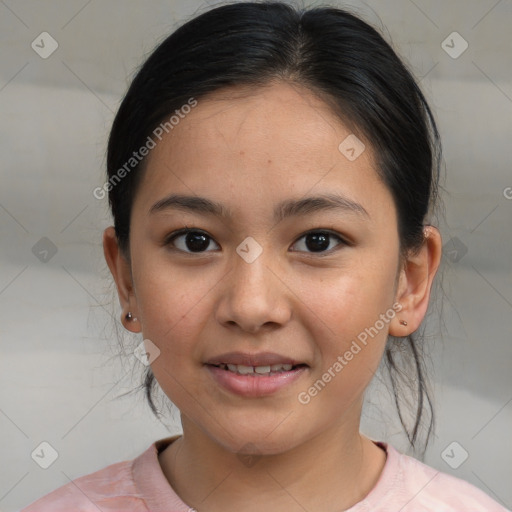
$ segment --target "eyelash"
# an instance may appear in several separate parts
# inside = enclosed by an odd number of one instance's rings
[[[171,245],[174,240],[180,236],[186,235],[192,232],[204,235],[206,237],[214,241],[206,232],[198,228],[186,226],[186,227],[170,234],[164,239],[164,246]],[[324,234],[337,239],[341,243],[338,245],[347,246],[351,246],[352,244],[333,231],[328,229],[317,228],[306,232],[299,236],[293,245],[294,245],[300,240],[308,235],[313,233],[320,234]],[[335,248],[320,252],[307,252],[305,254],[315,255],[320,257],[329,255],[337,249],[337,245]],[[173,247],[174,250],[191,255],[198,255],[213,251],[192,252],[184,251],[180,249]],[[304,252],[306,251],[292,251],[295,252]]]

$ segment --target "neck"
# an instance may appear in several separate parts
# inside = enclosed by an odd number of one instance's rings
[[[159,462],[169,483],[183,501],[200,512],[206,510],[210,512],[240,510],[253,512],[275,510],[319,511],[328,512],[348,509],[363,499],[376,484],[384,467],[386,456],[384,451],[355,429],[343,424],[334,426],[286,452],[272,455],[241,456],[228,451],[209,437],[188,418],[182,416],[183,434],[159,455]]]

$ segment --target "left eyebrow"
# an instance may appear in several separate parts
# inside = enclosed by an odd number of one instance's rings
[[[353,214],[370,219],[370,216],[365,208],[360,204],[344,196],[337,194],[324,194],[296,200],[286,200],[278,204],[274,210],[274,218],[275,222],[279,222],[291,216],[304,216],[316,212],[330,210],[341,210],[347,213]],[[228,219],[232,219],[233,215],[231,211],[221,203],[199,196],[191,196],[176,194],[172,194],[156,202],[149,210],[149,214],[153,214],[168,209],[178,209],[201,214],[212,215]]]

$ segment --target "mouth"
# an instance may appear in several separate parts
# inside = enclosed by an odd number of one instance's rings
[[[245,365],[222,363],[210,364],[207,366],[212,366],[232,373],[245,376],[260,377],[265,377],[285,374],[286,373],[292,372],[298,369],[307,367],[306,363],[296,364],[284,364],[280,363],[271,365],[249,366]]]
[[[274,353],[264,352],[256,354],[251,354],[239,352],[232,352],[220,355],[207,361],[204,365],[214,383],[230,393],[247,398],[254,398],[272,395],[291,386],[300,379],[304,378],[308,375],[309,365],[305,363]]]

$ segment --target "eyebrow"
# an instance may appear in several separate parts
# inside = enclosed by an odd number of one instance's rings
[[[286,200],[278,204],[274,210],[274,221],[279,222],[289,217],[310,214],[316,212],[330,210],[341,210],[347,213],[355,214],[362,217],[370,218],[366,209],[360,204],[348,198],[338,194],[323,194],[296,200]],[[149,214],[154,214],[169,209],[177,209],[195,213],[212,215],[228,219],[233,217],[231,211],[222,204],[200,196],[191,196],[176,194],[172,194],[157,201],[149,210]]]

